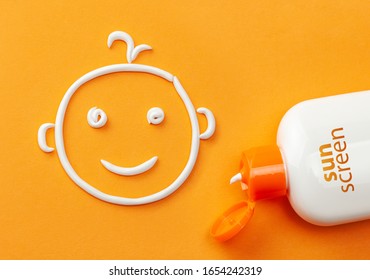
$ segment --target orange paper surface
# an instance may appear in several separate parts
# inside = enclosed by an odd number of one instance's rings
[[[0,259],[368,259],[370,255],[370,220],[334,227],[320,227],[309,224],[296,215],[286,198],[259,202],[256,207],[254,217],[243,231],[231,241],[219,244],[208,233],[212,224],[221,213],[244,197],[237,185],[229,186],[227,181],[237,172],[241,152],[249,147],[275,143],[278,123],[286,111],[296,103],[311,98],[370,89],[370,5],[369,1],[182,1],[0,1],[0,95],[2,101],[0,139]],[[126,62],[126,44],[117,41],[110,50],[106,44],[107,36],[116,29],[128,32],[137,44],[149,44],[154,50],[141,53],[134,62],[158,67],[177,76],[188,93],[195,107],[206,107],[212,110],[217,120],[216,132],[210,140],[201,141],[198,159],[190,177],[174,194],[156,203],[136,207],[114,205],[100,201],[83,191],[67,176],[60,163],[56,152],[47,155],[38,148],[37,133],[40,124],[54,121],[59,104],[69,86],[85,73],[102,66]],[[82,178],[106,192],[124,196],[137,197],[161,190],[174,180],[182,170],[189,154],[191,133],[189,120],[183,105],[170,83],[152,75],[125,73],[101,77],[86,84],[72,100],[65,121],[65,143],[69,159]],[[155,155],[159,156],[158,164],[145,174],[129,178],[114,175],[103,168],[99,161],[103,158],[119,165],[136,165]],[[98,130],[90,128],[86,120],[87,111],[94,105],[104,109],[108,116],[108,125]],[[147,123],[146,112],[152,107],[161,107],[166,113],[165,121],[156,127]],[[204,117],[198,114],[201,132],[208,127]],[[48,144],[54,147],[54,130],[47,133]]]

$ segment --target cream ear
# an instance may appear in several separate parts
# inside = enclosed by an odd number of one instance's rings
[[[41,125],[38,131],[38,143],[41,150],[48,153],[54,151],[54,148],[48,146],[46,142],[46,133],[48,129],[53,128],[56,126],[52,123],[46,123]]]
[[[197,112],[201,114],[204,114],[207,120],[208,124],[206,131],[201,134],[200,134],[199,138],[203,140],[205,140],[209,139],[213,135],[215,131],[216,123],[213,113],[208,109],[203,107],[197,109]]]

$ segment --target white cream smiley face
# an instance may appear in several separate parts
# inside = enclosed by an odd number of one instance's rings
[[[40,126],[38,133],[38,142],[41,149],[45,152],[52,152],[54,149],[48,146],[46,142],[46,133],[48,129],[55,128],[55,140],[57,152],[61,163],[68,176],[79,186],[87,192],[97,198],[107,202],[122,205],[136,205],[150,203],[164,198],[176,191],[189,176],[193,168],[196,161],[200,143],[200,139],[204,140],[210,138],[213,134],[215,130],[215,120],[211,111],[206,108],[199,108],[197,112],[205,115],[208,121],[208,128],[204,133],[200,134],[198,121],[194,107],[189,97],[179,81],[178,78],[167,72],[158,68],[150,66],[131,63],[141,51],[152,49],[147,45],[140,45],[135,47],[132,39],[127,33],[120,31],[115,31],[108,36],[108,47],[110,47],[114,41],[121,40],[127,42],[127,59],[129,64],[118,64],[106,66],[96,69],[86,74],[80,78],[68,89],[59,106],[56,118],[55,125],[51,123],[46,123]],[[130,72],[147,73],[160,77],[173,84],[178,95],[184,104],[188,113],[192,130],[191,145],[189,157],[185,167],[176,179],[168,186],[160,191],[150,195],[136,198],[131,198],[111,195],[103,192],[89,184],[78,175],[70,163],[65,150],[63,130],[66,110],[72,97],[80,87],[91,80],[104,75],[121,72]],[[119,176],[130,176],[139,175],[146,172],[150,172],[151,168],[156,164],[159,159],[158,156],[153,156],[146,161],[131,167],[117,165],[101,158],[101,165],[107,170]],[[98,129],[104,126],[108,120],[107,114],[101,108],[93,107],[87,113],[87,122],[93,129]],[[147,111],[147,119],[149,124],[158,125],[165,119],[165,113],[161,108],[153,107]]]

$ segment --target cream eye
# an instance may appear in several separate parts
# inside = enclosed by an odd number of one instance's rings
[[[87,114],[87,120],[89,125],[94,128],[99,128],[103,127],[106,124],[107,120],[107,116],[105,112],[101,109],[96,107],[94,107],[90,109]]]
[[[164,119],[165,115],[163,110],[162,109],[157,107],[152,107],[154,108],[149,109],[147,113],[147,119],[149,124],[153,124],[157,125],[161,123]]]

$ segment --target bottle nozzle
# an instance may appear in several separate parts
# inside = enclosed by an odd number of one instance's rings
[[[232,178],[230,182],[240,181],[243,190],[247,190],[248,199],[251,201],[255,201],[272,198],[285,195],[286,193],[286,180],[285,169],[281,153],[278,147],[275,145],[273,146],[268,146],[252,148],[246,151],[242,154],[242,158],[240,166],[240,172]]]

